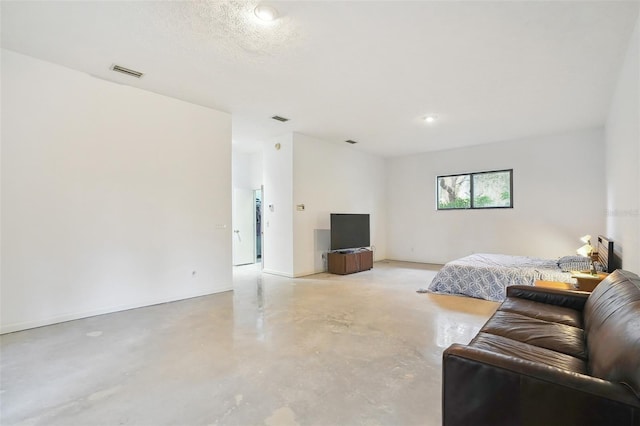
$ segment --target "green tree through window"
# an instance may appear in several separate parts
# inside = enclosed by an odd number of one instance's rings
[[[513,170],[505,170],[462,174],[437,177],[437,206],[438,210],[457,209],[507,208],[513,208],[512,185]]]

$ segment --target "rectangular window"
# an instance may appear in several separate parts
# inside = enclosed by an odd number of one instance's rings
[[[437,210],[463,209],[506,208],[513,208],[513,170],[504,170],[463,174],[443,176],[437,176]]]

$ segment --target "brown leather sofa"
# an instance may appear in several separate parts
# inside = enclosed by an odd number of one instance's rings
[[[453,344],[443,353],[443,426],[496,425],[563,425],[629,425],[640,426],[640,276],[627,271],[617,270],[600,283],[592,293],[566,291],[527,286],[512,286],[507,288],[507,298],[468,345]]]

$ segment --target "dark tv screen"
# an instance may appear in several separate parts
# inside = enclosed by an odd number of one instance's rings
[[[330,222],[331,224],[331,250],[337,250],[357,248],[370,246],[370,214],[331,214]]]

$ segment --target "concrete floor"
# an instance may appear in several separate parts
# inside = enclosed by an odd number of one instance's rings
[[[256,265],[234,269],[235,291],[84,319],[5,335],[1,339],[0,393],[1,425],[299,425],[439,425],[441,421],[441,353],[451,342],[467,343],[497,307],[496,303],[459,297],[415,293],[432,279],[438,266],[387,261],[376,263],[373,270],[347,276],[319,274],[294,280],[260,273]]]

